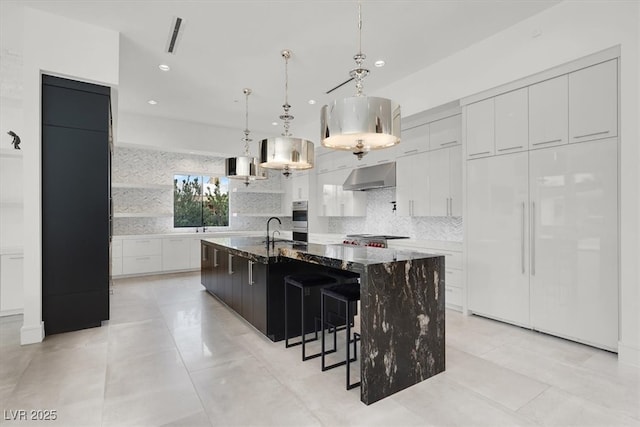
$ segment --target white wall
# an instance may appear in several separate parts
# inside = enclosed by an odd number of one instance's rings
[[[42,341],[44,332],[41,313],[42,285],[41,230],[41,123],[40,119],[41,103],[41,72],[114,87],[118,85],[119,53],[119,33],[29,8],[25,8],[24,14],[23,39],[24,46],[23,67],[23,140],[24,160],[23,174],[24,184],[24,322],[21,332],[21,343],[26,344]]]
[[[639,176],[640,154],[639,146],[640,130],[638,124],[640,91],[639,87],[640,63],[640,1],[608,1],[583,2],[565,1],[503,31],[377,92],[375,95],[391,97],[402,105],[403,117],[501,85],[617,45],[621,45],[621,151],[620,156],[621,194],[621,299],[619,357],[622,361],[640,366],[640,277],[638,266],[640,259],[640,228],[639,224],[640,212]],[[540,36],[531,37],[535,30]]]
[[[241,140],[243,136],[242,131],[238,129],[211,126],[205,124],[145,115],[129,112],[120,111],[119,114],[116,144],[127,144],[160,148],[167,151],[176,151],[203,154],[227,156],[238,155],[244,153],[244,144]],[[250,147],[250,153],[257,156],[258,133],[252,132],[253,140]]]

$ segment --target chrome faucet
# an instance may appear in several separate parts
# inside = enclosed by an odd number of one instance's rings
[[[268,246],[270,239],[269,228],[271,220],[277,220],[280,225],[282,224],[280,219],[277,217],[270,217],[267,221],[267,231],[266,242],[267,246]]]

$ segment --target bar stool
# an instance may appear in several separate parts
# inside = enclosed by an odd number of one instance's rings
[[[360,381],[350,384],[350,363],[357,360],[357,344],[360,340],[360,334],[354,332],[352,340],[351,335],[351,306],[356,302],[360,300],[360,289],[358,285],[350,284],[344,284],[331,287],[326,287],[321,290],[321,333],[322,347],[321,348],[322,372],[339,366],[346,365],[346,389],[349,390],[354,388],[360,386]],[[337,326],[329,323],[325,321],[325,297],[329,297],[341,302],[345,302],[345,310],[346,314],[345,321],[346,337],[345,346],[346,352],[344,361],[338,362],[331,365],[327,366],[325,362],[325,355],[336,351],[336,342]],[[325,326],[327,323],[334,328],[334,347],[332,351],[325,351]],[[353,351],[354,357],[351,359],[350,350],[350,344],[353,343]]]
[[[285,276],[284,280],[285,284],[284,294],[285,314],[285,348],[302,345],[302,362],[320,356],[321,352],[307,356],[306,353],[306,343],[318,340],[318,331],[317,318],[315,319],[314,332],[314,339],[306,340],[305,307],[305,294],[309,294],[311,288],[323,288],[329,286],[333,286],[337,284],[337,280],[327,275],[317,274],[296,274]],[[299,288],[300,292],[301,322],[301,339],[299,342],[289,343],[288,312],[288,291],[289,285]]]

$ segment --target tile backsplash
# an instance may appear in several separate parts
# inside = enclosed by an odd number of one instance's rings
[[[405,236],[420,240],[463,241],[463,226],[461,217],[410,217],[398,216],[393,210],[392,201],[396,200],[395,195],[395,188],[386,188],[367,191],[367,214],[366,218],[360,217],[345,218],[339,217],[330,217],[328,223],[328,232],[340,234],[359,234],[363,233]]]
[[[220,157],[170,152],[130,147],[115,146],[112,164],[112,182],[131,185],[142,184],[157,184],[173,186],[173,175],[184,173],[199,174],[224,175],[224,158]],[[180,231],[196,231],[192,228],[176,230],[173,226],[173,190],[169,187],[164,188],[112,188],[114,213],[140,213],[149,211],[168,214],[160,217],[124,217],[114,219],[114,235],[122,235],[159,234]],[[234,180],[230,184],[230,226],[222,229],[248,231],[265,229],[266,217],[250,215],[268,212],[279,213],[283,212],[283,193],[244,193],[244,184]],[[249,188],[255,190],[280,190],[282,185],[281,174],[272,171],[268,180],[253,182]],[[282,229],[291,229],[291,218],[282,217]],[[233,188],[238,188],[238,192],[233,192]]]

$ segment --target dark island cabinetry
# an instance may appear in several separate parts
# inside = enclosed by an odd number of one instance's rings
[[[284,339],[284,277],[288,274],[304,272],[324,272],[328,268],[298,261],[282,259],[277,262],[263,263],[227,250],[203,240],[201,247],[201,282],[207,291],[236,312],[263,334],[275,342]],[[297,300],[289,306],[292,336],[299,334],[299,320],[300,312]],[[313,328],[315,316],[319,318],[319,292],[308,311],[306,324]],[[340,310],[337,305],[333,310]]]
[[[268,266],[231,253],[207,243],[203,242],[201,246],[202,257],[201,266],[201,283],[209,292],[235,311],[262,333],[274,340],[281,339],[274,326],[269,333],[267,317],[268,280],[269,272]],[[271,298],[279,297],[282,293],[274,282],[271,292]],[[277,274],[273,279],[278,280]]]

